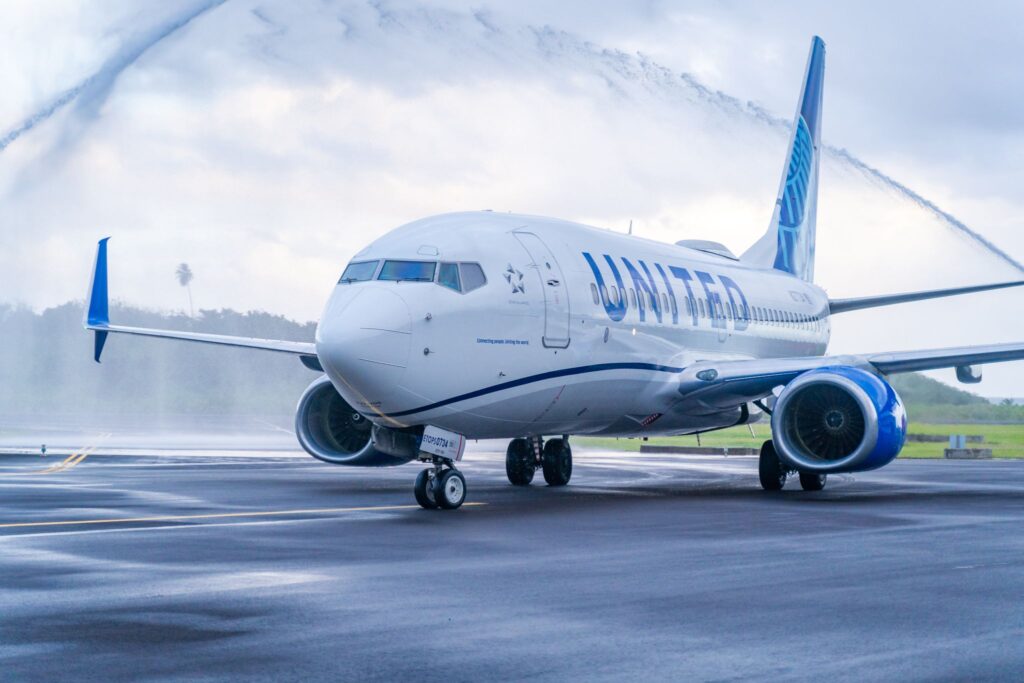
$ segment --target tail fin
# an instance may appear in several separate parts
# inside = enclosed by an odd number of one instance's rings
[[[788,160],[783,172],[778,196],[769,228],[765,235],[742,255],[742,259],[754,265],[775,269],[790,273],[807,281],[813,281],[821,119],[821,112],[825,55],[825,44],[819,36],[812,39],[811,47],[788,152]]]

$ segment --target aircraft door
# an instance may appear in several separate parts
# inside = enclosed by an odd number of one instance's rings
[[[532,268],[536,270],[543,293],[545,308],[545,329],[542,341],[544,346],[550,348],[565,348],[569,345],[570,337],[569,329],[570,315],[568,289],[559,264],[546,244],[536,234],[525,232],[514,232],[514,234],[530,256]]]

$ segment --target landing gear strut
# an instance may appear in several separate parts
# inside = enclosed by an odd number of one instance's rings
[[[420,506],[426,509],[456,509],[462,505],[466,496],[466,485],[464,476],[454,467],[454,463],[449,460],[436,457],[432,460],[433,466],[423,470],[416,477],[414,488],[415,497]]]
[[[519,438],[511,441],[506,452],[506,473],[510,482],[516,486],[525,486],[531,483],[538,468],[542,469],[545,480],[549,486],[564,486],[569,482],[572,472],[572,456],[567,435],[544,442],[541,437]]]
[[[764,442],[761,448],[759,460],[759,476],[762,489],[769,491],[778,491],[784,487],[790,471],[780,460],[772,441],[768,440]],[[821,491],[825,486],[828,475],[813,472],[798,472],[801,486],[804,491]]]

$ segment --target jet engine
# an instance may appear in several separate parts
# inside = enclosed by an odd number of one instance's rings
[[[296,413],[295,431],[301,446],[313,457],[332,464],[371,467],[400,465],[412,460],[418,455],[418,439],[416,433],[379,427],[351,407],[325,376],[313,382],[305,391],[299,401]]]
[[[803,472],[824,473],[865,471],[885,466],[897,456],[904,444],[907,424],[906,414],[901,400],[891,385],[878,376],[858,368],[839,366],[808,371],[791,382],[778,397],[772,416],[773,439],[779,457],[787,466]]]

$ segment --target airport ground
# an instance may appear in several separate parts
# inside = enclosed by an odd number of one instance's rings
[[[40,455],[0,455],[0,669],[3,680],[507,680],[512,679],[851,680],[1017,679],[1024,668],[1024,524],[1024,463],[1015,461],[899,461],[878,472],[833,477],[823,493],[804,493],[794,484],[778,495],[758,490],[755,458],[684,457],[577,448],[573,482],[566,488],[510,487],[503,472],[503,443],[476,443],[465,458],[470,503],[454,512],[420,510],[411,499],[416,465],[376,470],[330,467],[297,452],[269,426],[260,441],[269,451],[203,434],[144,446],[145,434],[82,440],[79,447]]]
[[[943,458],[949,435],[960,435],[981,437],[980,443],[971,443],[972,447],[991,449],[993,458],[1024,458],[1024,424],[989,424],[981,423],[935,424],[912,422],[907,430],[910,435],[928,435],[940,438],[934,442],[908,440],[900,454],[900,459],[931,458]],[[584,438],[576,440],[591,447],[627,451],[639,451],[643,443],[656,445],[758,448],[772,433],[767,421],[751,425],[706,433],[699,436],[652,438],[646,441],[638,439]]]

